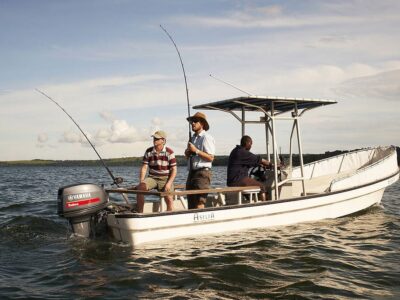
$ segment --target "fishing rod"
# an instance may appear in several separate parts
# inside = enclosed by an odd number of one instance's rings
[[[216,77],[211,74],[209,74],[209,76],[216,80],[221,82],[234,88],[248,95],[249,96],[255,96],[237,87],[232,84],[220,79]]]
[[[177,46],[171,35],[168,32],[161,24],[160,26],[161,28],[169,38],[173,44],[176,50],[179,57],[179,58],[183,72],[186,90],[187,105],[188,117],[189,119],[190,117],[190,108],[189,95],[187,81],[186,75],[182,58]],[[188,125],[189,141],[191,140],[191,130],[190,121]]]
[[[96,153],[102,164],[105,168],[112,179],[114,184],[118,187],[123,182],[123,178],[121,177],[114,177],[114,176],[111,171],[107,166],[96,149],[87,136],[78,124],[68,112],[57,102],[52,98],[42,91],[38,89],[34,89],[38,92],[50,100],[58,106],[72,121],[78,128],[83,135]],[[124,198],[128,205],[130,205],[127,196],[124,194],[122,194]]]

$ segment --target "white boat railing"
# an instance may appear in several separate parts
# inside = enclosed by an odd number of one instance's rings
[[[366,164],[357,169],[342,176],[333,180],[330,185],[329,191],[333,191],[343,189],[349,187],[353,185],[360,185],[375,181],[379,178],[384,174],[390,175],[396,173],[399,169],[397,165],[397,155],[396,151],[394,147],[389,147],[385,148],[380,148],[372,149],[371,154],[370,161]]]
[[[175,186],[176,190],[171,192],[145,191],[130,189],[119,188],[113,189],[106,189],[106,193],[129,194],[140,194],[146,196],[158,196],[160,208],[159,211],[164,211],[164,198],[168,196],[173,196],[175,201],[180,201],[182,205],[183,209],[188,209],[183,198],[188,195],[207,194],[212,195],[210,194],[215,194],[215,203],[218,203],[220,205],[234,205],[231,203],[227,204],[225,201],[227,194],[236,194],[235,200],[236,198],[235,205],[240,205],[244,204],[242,200],[244,195],[249,195],[249,202],[255,202],[259,201],[257,194],[261,191],[259,186],[231,187],[221,187],[208,189],[192,190],[180,190],[185,186],[181,185]]]

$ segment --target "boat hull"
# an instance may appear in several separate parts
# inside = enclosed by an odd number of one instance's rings
[[[284,200],[261,202],[251,204],[220,207],[197,210],[170,212],[144,215],[131,213],[125,214],[108,214],[107,221],[114,239],[128,243],[135,247],[147,243],[152,243],[166,240],[203,235],[210,235],[233,231],[288,225],[303,222],[307,222],[325,219],[337,218],[358,212],[377,204],[381,201],[385,188],[399,179],[399,172],[386,178],[368,184],[333,192]]]

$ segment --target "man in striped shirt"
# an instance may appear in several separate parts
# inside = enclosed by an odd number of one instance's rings
[[[142,166],[140,170],[140,183],[136,189],[146,191],[156,189],[159,191],[174,191],[173,182],[176,176],[177,170],[177,165],[175,155],[172,149],[166,146],[166,133],[163,131],[157,131],[152,135],[154,146],[147,149],[143,157]],[[144,195],[137,194],[137,206],[136,210],[140,213],[143,213],[144,203]],[[172,196],[167,196],[165,199],[168,211],[173,211],[173,200]],[[147,171],[149,168],[149,176],[146,178]]]

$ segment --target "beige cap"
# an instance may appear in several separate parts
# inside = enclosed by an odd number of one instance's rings
[[[158,131],[157,131],[151,136],[158,139],[162,138],[165,139],[166,139],[167,136],[165,132],[160,130]]]
[[[191,116],[186,119],[190,122],[195,119],[201,119],[201,121],[202,121],[204,125],[203,126],[204,130],[208,131],[207,130],[209,129],[209,125],[207,121],[206,115],[205,114],[200,112],[195,112],[197,113],[192,116]]]

